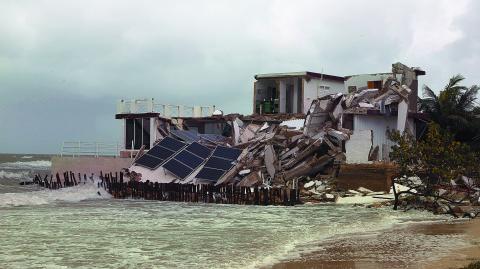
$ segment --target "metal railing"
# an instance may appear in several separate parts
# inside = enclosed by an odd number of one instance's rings
[[[163,117],[167,118],[176,117],[207,117],[212,115],[215,110],[215,106],[193,106],[175,105],[155,103],[155,101],[152,97],[152,99],[142,99],[124,100],[120,100],[117,104],[117,114],[142,113],[148,113],[152,112],[159,113]]]
[[[118,142],[116,143],[91,142],[81,141],[66,141],[62,143],[61,156],[70,156],[74,157],[85,156],[92,156],[96,157],[105,156],[119,156],[119,153],[122,148]]]

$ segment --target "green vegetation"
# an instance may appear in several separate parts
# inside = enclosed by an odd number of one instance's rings
[[[439,125],[431,122],[428,126],[428,131],[426,135],[422,140],[416,141],[413,136],[407,133],[401,134],[397,131],[390,132],[390,139],[398,144],[393,146],[390,155],[391,160],[395,161],[399,165],[400,175],[413,176],[419,176],[427,186],[434,184],[447,183],[458,178],[463,175],[468,176],[475,175],[477,171],[480,171],[480,160],[474,151],[466,144],[455,140],[453,136],[448,131],[441,129]]]
[[[426,135],[417,141],[412,135],[407,133],[401,134],[396,131],[390,132],[390,139],[398,144],[392,148],[390,159],[398,163],[401,175],[412,176],[418,176],[428,185],[442,183],[448,183],[452,180],[456,180],[462,175],[476,177],[480,169],[480,108],[477,104],[477,94],[480,88],[477,84],[469,87],[458,85],[465,79],[460,74],[452,77],[444,88],[437,96],[428,86],[424,87],[424,99],[420,99],[420,110],[428,114],[432,122],[428,126]]]
[[[474,150],[480,150],[480,108],[477,102],[477,94],[480,88],[477,84],[470,87],[459,85],[465,78],[460,75],[456,75],[451,78],[446,86],[436,95],[428,86],[424,86],[424,93],[425,98],[419,100],[420,106],[420,110],[428,114],[433,122],[437,123],[442,129],[452,134],[455,140],[464,143],[469,144]]]
[[[472,185],[478,186],[480,182],[480,108],[476,102],[479,89],[476,85],[469,87],[458,85],[464,78],[458,75],[451,78],[449,82],[437,96],[428,86],[423,87],[426,98],[420,100],[420,110],[429,115],[431,121],[428,125],[426,134],[421,139],[416,139],[413,135],[406,132],[402,134],[397,131],[389,131],[389,138],[396,143],[390,154],[390,159],[398,164],[400,176],[394,182],[408,187],[410,189],[398,192],[394,191],[395,197],[394,209],[401,205],[406,208],[419,207],[428,209],[438,213],[449,213],[455,216],[462,216],[476,217],[478,213],[468,209],[454,210],[454,207],[467,203],[473,205],[477,205],[479,200]],[[402,194],[408,194],[408,199],[399,200]],[[459,188],[451,182],[458,182],[463,187]]]

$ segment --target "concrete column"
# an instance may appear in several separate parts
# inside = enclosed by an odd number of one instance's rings
[[[178,116],[180,117],[184,117],[184,106],[182,105],[178,105]]]
[[[201,106],[195,105],[193,108],[193,115],[191,115],[195,118],[203,116],[202,115],[202,111]]]
[[[297,113],[299,112],[298,105],[298,93],[299,89],[298,85],[298,81],[297,79],[293,79],[293,113]]]
[[[147,106],[148,112],[154,112],[154,98],[150,98],[152,99],[148,101],[148,108]]]
[[[164,106],[164,117],[166,118],[170,118],[171,116],[170,107],[171,106],[167,104],[165,105]]]
[[[150,118],[150,148],[152,148],[155,141],[156,141],[157,137],[157,123],[156,118],[152,118],[154,117]]]
[[[418,81],[419,80],[415,79],[411,82],[413,83],[410,85],[411,92],[408,99],[409,99],[409,103],[408,110],[412,112],[417,112],[417,107],[418,89]]]

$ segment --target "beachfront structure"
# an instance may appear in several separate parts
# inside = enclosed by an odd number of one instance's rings
[[[120,100],[117,105],[117,111],[115,118],[122,121],[123,138],[122,141],[122,149],[119,156],[125,157],[135,155],[137,151],[141,149],[150,149],[156,141],[168,135],[173,119],[173,124],[180,119],[211,117],[215,110],[215,106],[194,106],[172,105],[156,103],[152,97],[151,99]]]
[[[342,92],[346,92],[344,85],[344,77],[324,74],[306,71],[301,72],[278,73],[262,74],[255,75],[253,99],[253,114],[262,114],[301,113],[306,114],[310,106],[312,101],[318,98],[335,93]]]
[[[158,104],[152,99],[118,101],[116,117],[122,124],[122,139],[118,152],[120,158],[100,158],[97,153],[93,158],[78,158],[74,161],[64,157],[53,161],[52,171],[77,171],[83,173],[88,173],[102,171],[115,171],[129,167],[133,171],[143,175],[143,179],[173,182],[179,178],[160,166],[152,169],[137,165],[132,166],[133,158],[142,154],[155,146],[157,142],[166,137],[170,137],[182,141],[187,144],[200,141],[212,148],[220,144],[241,148],[245,147],[261,133],[269,137],[276,133],[264,134],[276,125],[287,126],[289,130],[301,133],[304,128],[304,119],[314,112],[311,107],[312,103],[319,102],[320,109],[323,96],[331,99],[332,108],[324,108],[320,113],[331,115],[336,119],[322,125],[326,128],[339,128],[338,132],[329,131],[344,138],[339,145],[339,151],[345,153],[345,164],[363,164],[375,161],[389,161],[389,154],[392,144],[387,135],[387,130],[405,130],[418,135],[425,131],[425,117],[410,104],[411,100],[416,100],[418,85],[418,77],[426,73],[418,68],[412,69],[398,63],[393,65],[392,72],[342,77],[310,72],[280,73],[256,75],[253,108],[257,112],[250,116],[244,116],[236,114],[224,115],[213,106],[178,106]],[[406,85],[392,92],[393,76],[397,84]],[[310,137],[317,135],[325,135],[325,130],[317,129]],[[196,178],[185,178],[182,182],[197,182]],[[355,102],[347,102],[347,98],[353,98]],[[346,94],[350,90],[353,94]]]

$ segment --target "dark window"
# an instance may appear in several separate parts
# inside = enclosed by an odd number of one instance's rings
[[[150,148],[150,118],[138,118],[136,119],[126,119],[125,130],[125,149],[140,149],[142,145],[145,145],[145,148],[148,149]],[[131,147],[133,143],[133,148]]]
[[[135,124],[135,134],[134,149],[140,149],[140,148],[142,145],[142,119],[140,118],[141,119],[136,119],[134,120]]]
[[[343,114],[342,127],[350,130],[354,130],[354,124],[353,115],[351,114]]]
[[[303,103],[302,86],[302,79],[300,78],[298,78],[297,85],[297,113],[303,113]]]
[[[294,86],[290,84],[289,83],[286,87],[286,113],[291,113],[293,112],[293,108],[294,90]]]
[[[125,148],[128,149],[132,149],[132,143],[134,140],[134,120],[132,119],[126,119],[125,132]]]
[[[148,118],[144,118],[143,121],[143,133],[142,131],[143,144],[145,147],[145,149],[149,149],[150,147],[150,119]]]

